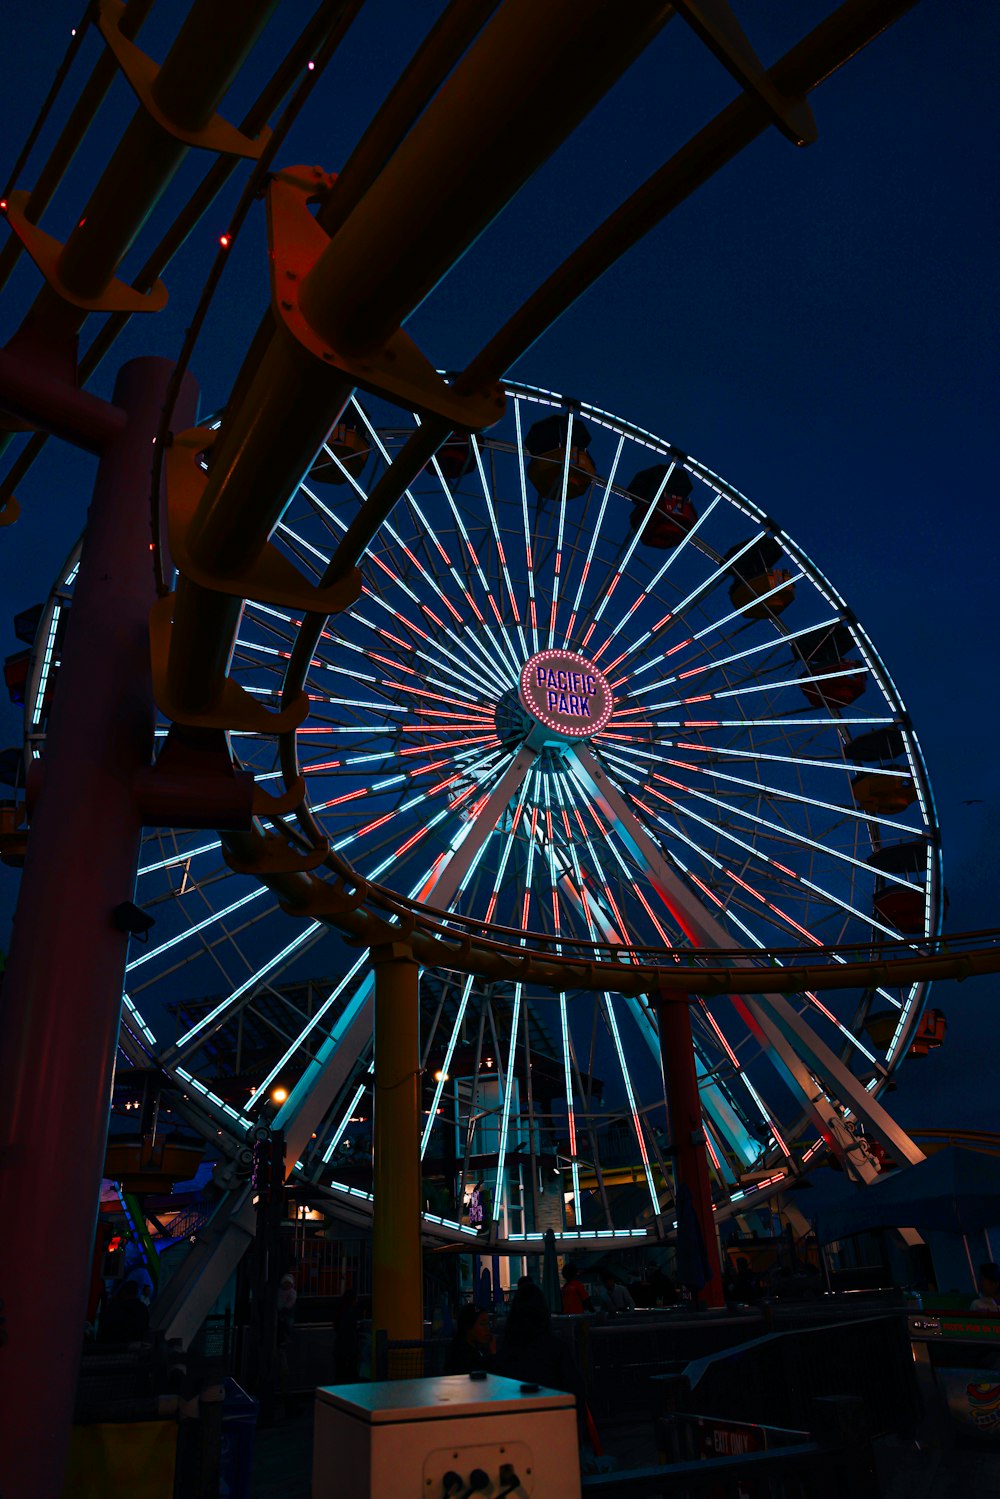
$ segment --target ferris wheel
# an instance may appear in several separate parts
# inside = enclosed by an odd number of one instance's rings
[[[289,610],[246,601],[230,675],[269,707],[303,686],[312,711],[294,737],[293,760],[307,787],[302,817],[314,844],[405,899],[500,930],[514,947],[540,932],[556,953],[589,943],[667,950],[681,963],[695,951],[738,949],[792,967],[823,949],[924,941],[940,931],[942,893],[938,826],[920,749],[896,688],[858,620],[800,547],[755,504],[675,445],[585,404],[525,386],[509,386],[506,417],[484,437],[452,437],[412,484],[367,551],[358,602],[329,620],[298,681],[289,678],[301,621]],[[425,1225],[446,1236],[477,1232],[483,1219],[512,1246],[553,1225],[564,1237],[641,1235],[671,1201],[668,1137],[653,999],[609,992],[554,992],[526,983],[429,970],[421,976]],[[372,981],[368,959],[318,919],[289,920],[272,891],[245,872],[218,832],[149,832],[143,844],[136,899],[155,922],[146,945],[133,944],[126,973],[125,1037],[234,1137],[277,1109],[304,1178],[362,1208],[371,1199]],[[826,1140],[849,1140],[915,1037],[926,985],[796,994],[772,1012],[721,994],[690,1006],[706,1140],[718,1202],[735,1203],[803,1168]],[[271,539],[305,572],[319,579],[352,517],[418,421],[352,401]],[[27,703],[28,754],[43,753],[45,716],[77,564],[71,557],[45,610]],[[287,770],[272,738],[232,733],[235,757],[277,791]]]

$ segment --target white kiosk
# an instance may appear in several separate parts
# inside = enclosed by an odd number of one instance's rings
[[[317,1390],[314,1429],[312,1499],[578,1499],[581,1493],[575,1401],[572,1395],[490,1374],[483,1376],[461,1375],[322,1387]]]

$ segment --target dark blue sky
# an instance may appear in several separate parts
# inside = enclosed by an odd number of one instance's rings
[[[996,124],[990,101],[1000,58],[998,10],[973,0],[927,0],[812,97],[821,139],[798,152],[775,132],[759,141],[607,275],[511,373],[531,382],[582,397],[668,437],[737,485],[789,530],[848,599],[892,672],[922,741],[941,815],[953,930],[1000,925],[1000,781],[995,651],[998,544],[995,485],[997,275]],[[733,84],[676,20],[410,322],[410,331],[439,366],[458,368],[562,255],[733,94]],[[422,0],[371,0],[313,98],[278,164],[313,162],[335,171],[440,6]],[[903,1123],[990,1125],[1000,979],[936,990],[952,1026],[944,1053],[903,1069],[896,1101]],[[0,534],[3,653],[16,647],[6,619],[43,596],[82,523],[93,463],[53,444],[21,489],[22,520]],[[43,9],[16,6],[4,17],[5,85],[0,97],[1,174],[6,175],[84,4],[50,0]],[[194,363],[207,406],[220,405],[267,296],[262,209],[241,236]],[[93,386],[107,393],[119,362],[143,351],[174,355],[234,196],[230,192],[167,273],[172,303],[161,317],[134,323]],[[63,238],[131,110],[131,96],[118,83],[43,226]],[[831,8],[827,0],[736,7],[767,62]],[[237,120],[311,6],[286,0],[223,111]],[[124,269],[133,273],[205,166],[191,158]],[[23,264],[0,301],[0,337],[9,337],[35,288],[34,272]],[[156,56],[168,45],[180,7],[161,2],[141,41]],[[0,946],[4,943],[16,880],[5,870],[0,883]],[[0,704],[1,743],[18,742],[19,716]],[[44,155],[44,142],[18,185],[31,186]]]

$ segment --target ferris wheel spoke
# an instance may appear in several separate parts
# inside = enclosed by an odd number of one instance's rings
[[[604,488],[596,521],[590,529],[590,538],[586,555],[578,584],[564,641],[564,648],[569,648],[575,629],[585,588],[598,540],[602,532],[605,515],[611,496],[625,441],[624,435],[620,433],[615,453]],[[537,640],[534,649],[538,650]]]
[[[200,1049],[211,1036],[232,1017],[236,1007],[243,1001],[243,1006],[252,999],[257,988],[266,979],[280,973],[296,955],[301,953],[319,936],[324,934],[323,924],[317,920],[310,923],[279,951],[271,957],[184,1033],[165,1054],[162,1060],[165,1067],[186,1061],[190,1055]]]
[[[754,656],[774,652],[805,636],[811,635],[820,630],[833,628],[842,621],[835,617],[788,633],[767,639],[743,650],[720,658],[711,657],[702,663],[679,670],[672,676],[662,677],[636,690],[632,695],[641,696],[676,682],[711,671],[719,670]],[[709,631],[705,630],[690,637],[689,643],[699,643]],[[629,679],[625,676],[611,682],[613,689]],[[606,669],[606,675],[618,665],[617,660]],[[667,658],[661,655],[661,661]]]
[[[476,675],[485,668],[489,677],[501,682],[497,674],[497,664],[473,636],[471,645],[464,631],[459,633],[447,623],[446,616],[451,616],[455,624],[464,627],[465,621],[434,576],[406,545],[391,522],[386,522],[383,529],[400,550],[407,556],[442,607],[442,614],[436,614],[385,560],[372,545],[365,554],[380,572],[461,649],[470,662],[475,663]],[[425,641],[428,648],[435,643],[422,627],[417,625],[369,585],[362,589],[366,597],[394,617],[396,621]],[[308,486],[302,485],[303,492],[316,505],[344,532],[348,524],[328,510]],[[407,496],[425,526],[436,541],[436,535],[407,489]],[[363,502],[368,498],[367,493],[352,475],[347,474],[349,481]],[[376,629],[354,611],[348,611],[348,617],[357,619],[371,629]],[[438,640],[437,647],[450,657],[452,653]],[[379,448],[388,463],[388,454],[380,441]],[[480,685],[489,690],[487,680],[480,679]]]
[[[720,496],[716,495],[709,505],[672,550],[651,580],[639,591],[634,602],[613,626],[608,626],[607,638],[594,657],[595,662],[620,634],[631,616],[647,598],[651,596],[667,574],[701,530],[720,502]],[[605,670],[606,675],[647,643],[660,627],[659,623],[649,629],[615,659]],[[643,527],[655,512],[657,504],[676,465],[672,464],[648,508]],[[680,612],[680,606],[673,616]]]
[[[869,716],[865,717],[843,716],[820,718],[803,717],[791,712],[786,717],[770,718],[742,718],[725,720],[681,719],[648,722],[641,726],[658,730],[713,729],[723,728],[752,729],[775,727],[786,731],[791,728],[814,727],[829,729],[858,726],[894,726],[895,718],[882,716]]]
[[[789,801],[836,813],[840,816],[868,824],[893,828],[911,835],[914,831],[911,825],[880,815],[866,813],[858,809],[828,802],[815,797],[808,797],[784,787],[761,781],[753,781],[724,773],[715,768],[694,766],[690,762],[649,755],[649,759],[655,763],[667,764],[683,770],[733,784],[779,801]]]
[[[127,974],[158,958],[168,951],[198,935],[237,911],[258,900],[268,892],[266,887],[259,886],[232,902],[221,911],[213,912],[207,917],[137,957],[129,960],[126,964],[125,970]]]
[[[450,861],[437,871],[434,889],[421,898],[447,910],[471,876],[475,861],[485,848],[486,841],[513,797],[520,788],[517,816],[522,812],[528,789],[528,781],[535,756],[533,751],[522,752],[514,761],[494,791],[487,799],[465,838],[457,847]],[[425,1154],[469,1000],[474,977],[470,975],[463,991],[445,1053],[421,1146],[421,1159]],[[513,836],[504,843],[493,882],[490,903],[492,911],[503,884],[513,845]]]
[[[251,1107],[258,1098],[268,1090],[270,1086],[302,1048],[358,973],[365,961],[364,953],[347,972],[309,1019],[307,1023],[299,1032],[279,1060],[256,1086],[247,1101],[247,1108]]]
[[[735,687],[714,690],[698,695],[651,704],[634,709],[627,709],[617,716],[626,717],[631,713],[642,712],[654,713],[688,705],[697,702],[712,702],[729,698],[739,698],[753,693],[774,692],[786,688],[801,688],[803,680],[800,676],[795,678],[760,683],[746,682]],[[867,672],[867,668],[852,664],[846,668],[825,673],[809,674],[808,679],[809,684],[859,676]]]
[[[722,865],[716,860],[712,860],[730,879],[741,885],[745,889],[766,905],[781,919],[785,920],[794,929],[813,943],[819,946],[823,945],[817,937],[802,926],[786,913],[770,902],[765,897],[755,890],[745,880],[730,869],[726,869],[726,866]],[[823,1016],[834,1024],[850,1041],[855,1049],[862,1052],[868,1060],[876,1066],[881,1066],[877,1062],[877,1058],[873,1055],[859,1038],[853,1035],[830,1011],[817,999],[816,995],[805,992],[805,997],[818,1011],[823,1013]],[[631,831],[630,845],[631,844],[638,848],[642,848],[643,834],[640,824],[633,820],[633,828]],[[763,949],[766,945],[759,936],[748,927],[745,923],[739,922],[743,931],[750,937],[754,945]],[[667,865],[663,865],[657,870],[661,880],[655,881],[655,886],[659,892],[663,895],[663,890],[661,890],[661,884],[663,880],[664,871],[667,871]],[[845,904],[838,897],[828,892],[823,892],[819,886],[811,886],[827,898],[831,899],[841,905]],[[648,849],[645,854],[645,860],[649,860],[650,863],[654,862],[655,856],[649,856],[649,850],[658,850],[658,845],[650,843]],[[705,893],[709,893],[702,881],[698,880],[696,882]],[[724,946],[724,941],[713,940],[711,946]],[[622,807],[625,813],[625,820],[629,819],[630,815],[622,802]],[[721,928],[714,932],[714,937],[717,938],[721,936]],[[720,908],[723,907],[723,902],[719,901],[716,895],[711,897],[720,904]],[[675,895],[678,890],[682,890],[682,886],[678,886],[675,880]],[[667,902],[673,910],[673,902]],[[753,853],[749,845],[744,845]],[[804,883],[810,884],[811,881],[804,880]],[[732,913],[727,912],[732,920]],[[850,910],[854,909],[851,907],[846,907]],[[867,920],[871,920],[870,916]],[[898,1001],[894,1001],[898,1005]]]
[[[630,1073],[626,1061],[612,996],[606,991],[603,997],[605,1014],[622,1077],[654,1215],[659,1215],[660,1207],[642,1125],[642,1119]],[[576,897],[591,940],[598,941],[598,934],[590,901],[587,897],[582,873],[574,842],[569,843],[570,860],[576,883]],[[618,934],[606,919],[601,922],[603,939],[621,943],[626,940],[623,934]],[[562,778],[557,776],[554,781],[560,813],[566,812]],[[602,880],[606,884],[593,847],[588,850]],[[554,864],[551,864],[554,892],[556,884]]]
[[[308,1146],[311,1136],[353,1074],[360,1060],[371,1050],[374,983],[373,972],[369,966],[360,983],[277,1115],[275,1125],[286,1130],[289,1162],[297,1162]],[[328,1164],[373,1074],[373,1066],[369,1065],[347,1106],[321,1159],[323,1166]],[[409,899],[425,900],[433,890],[440,874],[440,859],[422,872],[409,891]]]
[[[754,1159],[755,1153],[741,1112],[733,1100],[726,1096],[719,1082],[711,1080],[709,1066],[696,1042],[695,1061],[704,1106],[716,1130],[731,1152],[748,1164]],[[627,932],[619,913],[617,929],[610,921],[590,891],[584,889],[586,900],[580,902],[590,924],[592,919],[601,930],[604,940],[619,943],[629,941]],[[641,1036],[658,1065],[660,1061],[658,1032],[654,1022],[639,998],[630,996],[624,999]],[[592,841],[584,830],[583,835],[589,858],[600,879],[605,895],[610,896],[610,886]],[[626,878],[635,881],[613,843],[608,843],[606,847],[622,868]],[[641,902],[664,941],[663,930],[644,895]],[[651,1132],[650,1139],[665,1182],[668,1175]],[[648,1179],[655,1211],[659,1211],[654,1184]],[[566,799],[572,799],[571,783],[565,786]]]
[[[647,508],[638,526],[619,549],[616,556],[605,569],[605,575],[610,578],[610,583],[601,593],[597,606],[581,642],[581,650],[586,648],[593,634],[601,620],[619,581],[625,576],[628,565],[637,548],[644,539],[644,534],[656,511],[655,502]],[[657,495],[657,500],[676,467],[676,460],[671,459]],[[611,642],[613,634],[609,633],[603,646],[591,657],[595,662]]]
[[[548,630],[548,649],[553,649],[555,645],[555,628],[560,596],[567,498],[572,449],[572,435],[574,420],[574,413],[571,409],[568,413],[560,485],[557,530],[551,586],[550,610]]]
[[[878,1119],[878,1138],[882,1138],[884,1111],[804,1023],[784,997],[772,993],[752,998],[733,994],[731,1002],[763,1043],[789,1082],[793,1083],[802,1103],[816,1116],[814,1084],[788,1039],[788,1031],[810,1035],[812,1055],[823,1057],[822,1086],[831,1105],[836,1096],[863,1120]],[[615,830],[626,835],[628,843],[653,878],[654,888],[698,948],[726,948],[726,932],[685,887],[627,805],[601,774],[599,765],[585,748],[574,746],[574,756],[588,789],[601,801],[608,816],[615,818]],[[836,1079],[837,1087],[831,1088],[831,1080]]]
[[[863,912],[831,891],[816,883],[803,874],[796,874],[724,826],[701,816],[689,807],[685,807],[651,787],[652,794],[667,804],[677,813],[704,826],[715,836],[721,837],[732,843],[750,856],[785,874],[791,874],[801,886],[814,892],[828,904],[858,918],[868,926],[875,927],[895,941],[899,934],[884,924],[870,912]],[[668,823],[637,797],[632,799],[650,819],[674,837],[680,836],[703,857],[710,857],[707,852],[675,826]],[[870,866],[864,865],[866,872],[873,873]],[[716,860],[710,860],[719,867],[724,867]]]
[[[449,485],[442,472],[437,456],[431,458],[431,466],[439,482],[443,496],[465,548],[463,559],[471,562],[485,601],[493,615],[500,633],[498,639],[489,620],[476,603],[472,592],[450,560],[448,564],[450,573],[476,617],[496,653],[496,661],[506,669],[512,668],[516,676],[519,671],[517,652],[504,625],[502,615]],[[492,507],[484,474],[483,482],[488,508],[492,516]],[[506,574],[506,562],[504,558],[503,567]],[[420,418],[415,418],[418,427]]]
[[[874,876],[875,872],[870,864],[836,848],[829,843],[824,844],[789,825],[782,825],[735,803],[685,785],[658,772],[653,772],[651,779],[723,811],[729,816],[751,822],[777,835],[780,842],[789,841],[859,869],[868,876]],[[661,797],[676,811],[686,816],[695,816],[694,812],[674,799],[666,796],[650,784],[646,789],[654,796]],[[880,876],[892,883],[909,888],[907,878],[880,869]],[[784,868],[774,858],[770,862],[794,879],[801,878],[796,872]],[[720,826],[718,822],[706,825]]]
[[[388,812],[371,819],[360,828],[353,830],[332,845],[335,851],[341,852],[419,807],[449,788],[467,772],[461,769],[429,786],[421,788],[416,794],[406,799]],[[473,782],[459,796],[428,821],[420,823],[415,835],[409,839],[387,860],[370,873],[369,878],[376,879],[396,857],[400,857],[451,813],[477,789]],[[471,768],[485,763],[493,755],[491,751],[471,763]]]
[[[692,605],[699,602],[724,579],[725,575],[743,555],[760,542],[766,533],[759,529],[754,535],[729,557],[723,561],[678,603],[668,610],[636,644],[646,644],[658,637],[666,627],[682,617]],[[633,670],[630,676],[637,677],[661,664],[679,651],[692,643],[694,637],[688,637]],[[647,513],[647,519],[653,514],[652,506]],[[605,595],[605,604],[609,595]]]
[[[486,843],[513,799],[520,793],[519,806],[523,806],[525,792],[524,785],[536,757],[536,752],[525,744],[516,755],[510,755],[505,762],[506,767],[493,788],[484,797],[467,823],[462,837],[454,843],[447,860],[438,876],[432,903],[447,910],[456,896],[460,894],[471,877],[474,863],[485,849]],[[490,911],[494,910],[501,882],[499,876],[490,897]],[[501,859],[501,875],[510,855],[511,843],[509,839]]]
[[[538,623],[533,550],[527,498],[527,485],[521,417],[521,397],[515,397],[514,406],[517,459],[519,477],[528,598],[528,618],[532,636],[533,651],[536,655],[540,648],[540,640]]]
[[[426,1154],[445,1085],[450,1075],[450,1068],[465,1017],[475,978],[471,973],[465,981],[456,1011],[455,1017],[438,1074],[435,1089],[420,1145],[420,1159],[423,1160]]]
[[[137,870],[137,878],[165,869],[184,864],[203,854],[219,850],[222,846],[219,837],[189,850],[180,850],[154,862],[142,865]]]
[[[450,574],[487,635],[496,653],[495,665],[509,665],[504,647],[509,654],[514,670],[518,670],[516,656],[503,628],[500,615],[447,483],[442,475],[436,456],[431,461],[431,465],[438,478],[453,518],[460,531],[473,560],[485,597],[490,603],[500,624],[504,645],[498,642],[489,623],[481,612],[472,595],[457,571],[446,550],[409,489],[404,490],[406,498],[445,560]],[[380,452],[386,464],[391,462],[388,451],[361,405],[355,404],[373,444]],[[397,534],[387,522],[385,529],[397,544],[402,544]],[[444,602],[445,596],[434,580],[431,585]],[[419,418],[414,416],[415,423],[420,426]],[[430,582],[431,575],[425,574]]]
[[[528,648],[522,625],[517,597],[512,581],[499,528],[493,496],[485,471],[482,450],[474,434],[470,434],[470,442],[483,493],[484,505],[492,530],[497,557],[503,576],[521,650],[524,655],[528,656]],[[498,621],[503,629],[502,621],[497,610]]]
[[[364,597],[391,617],[396,625],[404,628],[423,643],[421,648],[435,667],[465,682],[471,677],[483,691],[489,692],[505,684],[505,677],[493,658],[467,630],[460,633],[452,629],[444,617],[447,611],[437,614],[424,602],[418,600],[418,608],[439,632],[438,636],[433,636],[366,584],[362,590]],[[378,626],[361,614],[356,607],[345,612],[345,617],[369,630],[376,640],[389,639],[407,654],[414,649],[413,642],[401,639],[382,626]],[[447,647],[445,637],[463,653],[461,658]],[[446,665],[441,656],[452,662],[457,672]]]
[[[718,757],[728,756],[735,759],[759,762],[770,762],[800,766],[810,769],[829,769],[853,775],[857,773],[858,766],[846,760],[831,761],[818,758],[801,757],[756,751],[746,747],[718,747],[697,743],[677,741],[676,749]],[[865,765],[865,775],[896,777],[900,775],[899,769],[877,767]]]
[[[566,995],[561,991],[558,996],[564,1087],[569,1137],[575,1223],[581,1224],[580,1184],[576,1117],[570,1035]],[[542,780],[548,820],[548,835],[546,851],[549,874],[552,911],[556,939],[555,951],[560,954],[563,945],[558,941],[561,929],[558,884],[555,871],[548,780]],[[536,817],[532,822],[527,881],[527,888],[531,887],[531,871],[536,849],[538,822]],[[528,913],[526,907],[522,923],[527,930]]]

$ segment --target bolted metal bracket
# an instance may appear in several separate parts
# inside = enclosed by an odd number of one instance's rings
[[[310,211],[309,206],[334,180],[318,167],[295,167],[277,174],[269,183],[267,198],[272,274],[272,306],[276,320],[287,328],[297,343],[325,366],[342,372],[358,387],[418,412],[421,416],[441,418],[453,429],[480,431],[502,418],[506,400],[498,383],[465,397],[449,386],[414,343],[401,329],[380,349],[355,355],[335,349],[308,319],[298,304],[301,285],[331,241]]]
[[[59,274],[59,260],[64,248],[62,243],[29,221],[25,211],[30,195],[26,189],[10,192],[5,211],[12,230],[52,291],[68,304],[89,312],[140,314],[160,312],[167,305],[168,293],[165,285],[159,278],[148,293],[139,292],[118,278],[113,278],[99,296],[87,298],[78,295],[64,284]]]
[[[315,848],[304,850],[296,848],[277,835],[268,833],[259,841],[252,858],[243,860],[224,847],[223,856],[227,865],[236,873],[258,876],[280,873],[313,871],[321,865],[329,853],[329,843],[325,840]]]
[[[323,919],[328,918],[336,922],[337,917],[357,910],[367,898],[369,891],[365,882],[359,882],[349,893],[342,883],[318,879],[310,880],[308,892],[303,892],[303,897],[293,902],[278,901],[281,908],[288,915],[304,918]]]
[[[175,699],[170,684],[168,667],[175,595],[171,593],[158,600],[150,612],[150,637],[151,665],[155,700],[161,711],[174,722],[200,728],[210,728],[273,735],[295,730],[309,714],[309,699],[302,691],[284,708],[277,712],[270,711],[232,679],[224,678],[216,698],[202,710],[189,709]]]
[[[215,113],[205,126],[195,131],[184,129],[162,111],[156,101],[154,87],[159,70],[158,65],[121,31],[120,25],[126,6],[118,0],[101,0],[98,17],[98,26],[123,75],[146,113],[167,134],[191,147],[210,150],[220,154],[257,160],[271,137],[271,129],[264,127],[256,139],[252,139]]]
[[[300,573],[292,562],[268,542],[250,567],[235,575],[223,575],[195,560],[188,546],[188,535],[208,478],[197,458],[215,441],[216,429],[195,428],[176,435],[165,459],[169,546],[173,563],[185,578],[211,591],[301,611],[328,615],[342,612],[356,602],[362,591],[362,576],[358,568],[328,587],[317,586]]]
[[[296,776],[283,793],[275,796],[265,790],[259,785],[254,786],[253,808],[254,814],[261,817],[282,816],[294,811],[302,805],[305,799],[306,791],[305,782],[303,776]]]
[[[226,734],[218,729],[194,728],[173,723],[154,764],[137,772],[135,791],[144,827],[243,829],[251,828],[254,809],[255,786],[252,773],[235,768]]]

